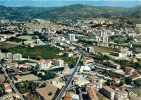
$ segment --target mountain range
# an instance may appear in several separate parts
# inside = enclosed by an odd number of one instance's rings
[[[130,8],[112,7],[106,7],[94,6],[84,5],[76,4],[78,5],[73,5],[61,7],[10,7],[0,6],[0,19],[18,20],[25,20],[37,18],[44,19],[50,19],[67,18],[85,18],[101,16],[102,17],[119,16],[125,16],[130,17],[136,19],[140,18],[141,20],[141,6]]]

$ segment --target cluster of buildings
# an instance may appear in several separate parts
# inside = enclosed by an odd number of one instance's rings
[[[35,88],[35,90],[39,96],[39,100],[51,100],[56,98],[62,89],[66,86],[69,81],[70,77],[72,77],[72,80],[69,86],[65,91],[62,96],[59,100],[105,100],[130,100],[130,98],[140,97],[137,95],[131,96],[132,89],[136,88],[134,81],[135,81],[141,78],[141,73],[137,69],[132,66],[125,66],[115,61],[120,60],[127,60],[128,62],[136,60],[135,63],[139,58],[134,57],[134,53],[132,50],[132,45],[125,47],[118,45],[114,44],[110,37],[120,35],[125,36],[136,37],[137,34],[133,26],[126,23],[127,22],[122,22],[118,19],[96,18],[94,19],[78,20],[74,23],[72,23],[68,26],[62,24],[56,23],[52,23],[51,21],[47,21],[39,19],[35,19],[29,22],[19,23],[14,21],[12,25],[9,21],[3,22],[0,23],[5,26],[0,26],[0,37],[2,42],[6,42],[8,38],[21,36],[22,38],[28,36],[35,35],[34,39],[29,39],[28,41],[24,41],[22,46],[26,46],[29,44],[29,48],[48,44],[52,46],[61,50],[66,57],[71,58],[76,58],[82,53],[84,58],[79,62],[78,66],[75,66],[75,63],[67,64],[64,59],[60,58],[50,59],[41,59],[37,60],[29,58],[24,58],[24,55],[17,53],[14,54],[10,52],[0,52],[0,59],[3,59],[7,61],[7,70],[11,76],[10,77],[12,81],[15,84],[23,82],[33,82],[40,85]],[[0,82],[3,84],[5,93],[0,97],[5,98],[9,97],[19,99],[19,95],[16,95],[13,91],[11,84],[5,80],[3,81],[1,76]],[[109,50],[109,49],[114,51],[102,52],[101,53],[100,49],[96,51],[96,47],[103,49]],[[75,72],[75,67],[80,67],[74,76],[73,74],[74,70]],[[79,41],[84,39],[85,40],[93,40],[87,42]],[[55,73],[55,77],[48,79],[49,74],[51,78]],[[7,31],[12,33],[12,35],[7,34]],[[24,96],[27,97],[25,94],[30,94],[25,92]],[[6,74],[3,78],[7,78]],[[61,56],[63,54],[57,54]],[[100,58],[104,56],[106,58]],[[7,100],[13,100],[12,98]],[[137,24],[137,29],[139,26]],[[101,54],[99,57],[99,52]],[[0,73],[3,75],[5,73]],[[98,58],[96,58],[98,54]],[[107,57],[108,55],[109,59]]]

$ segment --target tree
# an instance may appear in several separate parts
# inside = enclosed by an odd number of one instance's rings
[[[1,83],[0,86],[0,96],[4,94],[4,87]]]
[[[141,79],[138,79],[134,81],[135,85],[137,86],[141,86]]]
[[[131,84],[132,80],[130,77],[125,77],[125,83],[127,84]]]
[[[141,67],[141,66],[138,62],[134,62],[136,63],[133,63],[132,67],[134,67],[136,69],[140,69]]]

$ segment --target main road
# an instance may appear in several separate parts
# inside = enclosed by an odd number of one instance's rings
[[[70,85],[71,85],[74,75],[76,75],[79,69],[80,69],[80,65],[79,67],[78,65],[82,57],[82,54],[80,54],[79,59],[77,61],[73,72],[66,83],[66,84],[61,90],[58,95],[57,95],[55,100],[61,100],[65,92]]]

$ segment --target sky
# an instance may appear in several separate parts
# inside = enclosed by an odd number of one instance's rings
[[[75,4],[82,4],[96,6],[105,6],[120,7],[132,7],[136,6],[141,5],[141,0],[0,0],[0,5],[7,6],[17,6],[15,7],[19,6],[17,7],[22,6],[26,6],[41,7],[54,7],[63,6]]]

